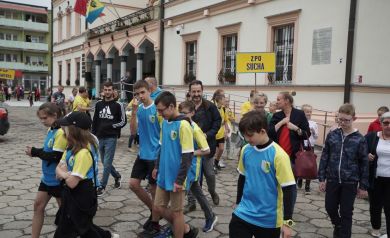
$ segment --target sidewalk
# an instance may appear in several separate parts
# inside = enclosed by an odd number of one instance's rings
[[[3,102],[3,104],[8,106],[11,107],[30,107],[29,101],[27,100],[23,100],[19,101],[15,100],[10,100],[12,101],[7,101]],[[34,101],[33,107],[38,107],[44,103],[46,101],[41,101],[43,100],[35,102]]]

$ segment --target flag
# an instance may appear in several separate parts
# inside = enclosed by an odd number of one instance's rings
[[[76,0],[75,6],[74,7],[74,11],[84,16],[86,15],[87,9],[88,0]]]
[[[104,4],[103,4],[98,0],[90,0],[90,2],[88,8],[88,15],[86,18],[86,19],[90,24],[94,22],[101,14],[104,8]]]

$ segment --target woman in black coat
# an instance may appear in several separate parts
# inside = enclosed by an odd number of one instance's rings
[[[380,119],[382,131],[376,132],[371,132],[365,135],[368,147],[369,169],[369,189],[368,189],[370,208],[370,221],[373,229],[370,232],[372,236],[379,237],[380,235],[382,208],[384,208],[386,220],[387,235],[390,235],[390,202],[389,204],[390,196],[390,111],[382,115]]]

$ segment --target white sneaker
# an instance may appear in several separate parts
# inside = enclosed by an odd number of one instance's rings
[[[220,166],[218,167],[225,168],[226,166],[223,159],[221,158],[218,164]]]
[[[380,230],[378,229],[372,229],[371,231],[370,229],[370,234],[374,237],[380,237],[381,235]]]
[[[114,238],[120,238],[119,234],[113,233],[111,233],[111,237]]]

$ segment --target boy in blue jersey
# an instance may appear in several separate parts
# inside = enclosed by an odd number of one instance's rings
[[[157,179],[157,186],[154,204],[157,208],[158,213],[173,225],[173,229],[174,237],[195,238],[198,233],[198,229],[190,226],[184,222],[183,207],[186,187],[185,182],[192,160],[194,151],[193,134],[193,130],[187,118],[179,114],[176,107],[176,98],[171,92],[162,92],[156,99],[155,104],[160,115],[165,119],[162,123],[160,138],[161,149],[159,157],[156,162],[156,166],[153,172],[153,178]],[[170,208],[167,207],[170,201]]]
[[[199,184],[199,176],[201,168],[202,160],[202,156],[208,155],[210,153],[210,149],[205,136],[202,130],[196,123],[192,121],[192,117],[195,113],[195,104],[191,101],[184,101],[179,106],[179,112],[184,115],[188,117],[191,121],[191,125],[193,129],[194,139],[194,156],[192,160],[192,164],[187,176],[186,185],[190,190],[200,205],[203,211],[205,216],[206,222],[203,228],[203,232],[211,232],[218,221],[218,217],[213,213],[212,209],[203,193],[202,189]]]
[[[244,136],[248,144],[242,148],[238,167],[239,175],[237,194],[237,206],[232,215],[231,221],[229,225],[229,234],[230,238],[252,238],[253,236],[257,238],[279,238],[282,231],[283,238],[291,237],[292,232],[291,227],[295,224],[292,220],[293,202],[293,193],[296,188],[294,176],[292,171],[289,157],[282,148],[269,138],[267,132],[267,120],[264,112],[250,111],[244,115],[239,124],[239,130]]]
[[[159,147],[160,129],[160,117],[158,117],[156,106],[150,96],[149,84],[143,80],[139,80],[134,85],[135,97],[132,104],[132,115],[130,125],[131,131],[135,132],[138,131],[140,144],[138,155],[133,166],[129,183],[129,187],[137,196],[152,212],[153,210],[153,204],[156,188],[156,181],[152,176],[152,172],[155,166],[155,160],[157,159]],[[158,231],[158,218],[154,214],[154,219],[152,219],[152,213],[143,227],[145,230]],[[143,180],[148,177],[152,198],[141,186],[141,180]],[[137,97],[140,101],[140,105],[138,105]],[[156,221],[151,224],[151,220]]]

